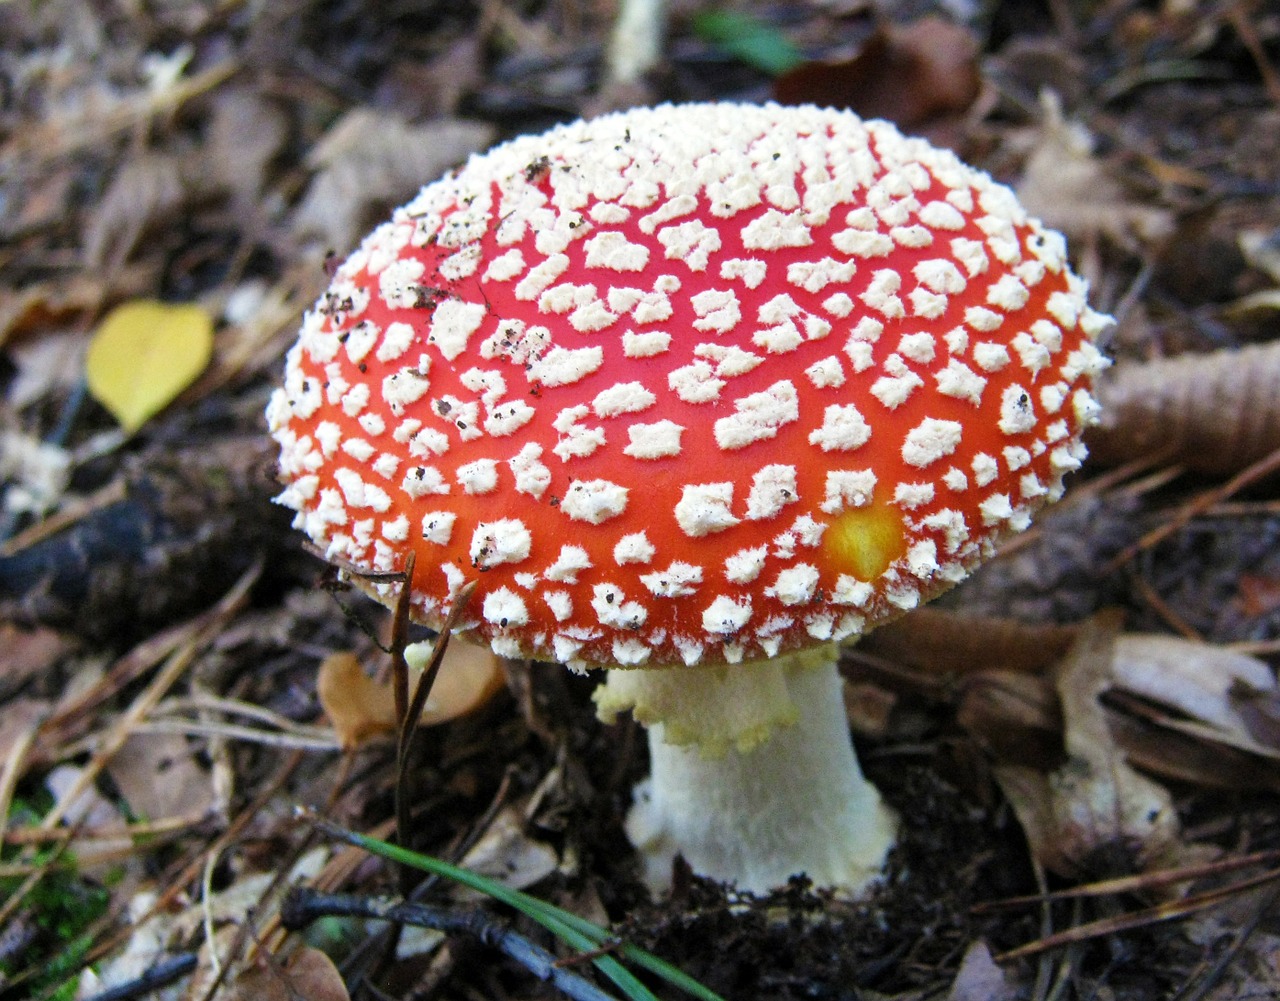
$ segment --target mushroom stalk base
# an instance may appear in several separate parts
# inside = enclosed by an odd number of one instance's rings
[[[669,887],[674,856],[682,855],[695,873],[735,884],[739,890],[759,894],[785,883],[793,875],[804,872],[818,887],[830,887],[852,896],[863,892],[882,875],[885,859],[895,840],[897,819],[861,772],[851,742],[833,646],[814,664],[813,654],[730,670],[724,677],[759,669],[781,676],[796,721],[776,726],[768,738],[747,748],[721,746],[711,755],[697,745],[669,743],[661,721],[648,726],[652,776],[636,788],[634,805],[626,820],[627,833],[644,858],[646,881],[658,892]],[[699,698],[699,708],[710,716],[738,713],[730,683],[723,699]],[[624,676],[686,674],[678,668],[671,671],[624,671]],[[709,717],[707,727],[716,731],[721,723]]]

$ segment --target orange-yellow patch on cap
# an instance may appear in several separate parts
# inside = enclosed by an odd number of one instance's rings
[[[838,516],[831,524],[823,539],[824,551],[833,568],[867,582],[876,579],[896,560],[906,553],[905,530],[901,514],[895,507],[881,503],[874,503],[868,506],[848,510]]]

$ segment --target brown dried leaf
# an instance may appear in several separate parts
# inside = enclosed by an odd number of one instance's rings
[[[948,996],[948,1001],[1009,1001],[1018,993],[1008,981],[1004,970],[996,964],[986,943],[981,941],[975,941],[968,946]]]
[[[1180,847],[1177,818],[1168,791],[1131,768],[1112,735],[1100,697],[1110,685],[1111,632],[1096,622],[1087,624],[1058,673],[1057,688],[1063,714],[1066,763],[1048,775],[1024,766],[999,766],[993,771],[1018,816],[1035,856],[1047,869],[1068,877],[1088,872],[1091,860],[1118,849],[1143,865],[1176,853]]]
[[[332,960],[319,949],[303,945],[282,968],[269,961],[245,970],[236,979],[229,997],[236,1001],[349,1001],[349,994],[341,975]]]
[[[192,746],[179,734],[136,734],[129,738],[107,765],[107,771],[133,815],[150,819],[200,816],[214,806],[214,792],[210,774],[197,760]]]
[[[1057,686],[1064,719],[1064,743],[1069,759],[1066,765],[1051,776],[1068,858],[1083,858],[1096,847],[1118,842],[1132,846],[1140,859],[1161,855],[1177,840],[1177,817],[1167,790],[1132,770],[1112,738],[1100,699],[1111,683],[1114,636],[1098,623],[1087,624],[1058,675]]]
[[[1280,694],[1274,687],[1264,691],[1244,685],[1234,685],[1229,694],[1229,701],[1253,740],[1272,749],[1280,750]]]
[[[87,226],[83,251],[86,268],[97,270],[109,266],[114,269],[127,259],[145,230],[171,217],[185,202],[188,192],[180,160],[172,154],[153,152],[144,154],[125,163],[117,172],[94,210]]]
[[[1014,620],[970,615],[927,606],[879,628],[861,640],[859,648],[880,657],[938,676],[997,670],[1028,672],[1041,671],[1063,658],[1077,633],[1075,627],[1025,623]]]
[[[251,204],[265,186],[268,166],[281,150],[287,137],[288,125],[282,112],[259,94],[251,90],[238,88],[219,92],[213,99],[213,108],[205,145],[204,159],[210,183],[229,192],[238,204]]]
[[[1060,102],[1052,92],[1045,91],[1042,100],[1044,119],[1034,146],[1026,162],[1017,193],[1026,209],[1049,226],[1075,238],[1107,237],[1123,246],[1157,243],[1173,228],[1170,214],[1129,197],[1123,187],[1094,154],[1092,138],[1082,125],[1064,120]]]
[[[1021,763],[1047,771],[1061,764],[1063,755],[1061,710],[1055,693],[1048,679],[1004,671],[988,671],[966,677],[960,687],[960,700],[957,709],[957,722],[999,761]]]
[[[486,123],[457,120],[439,120],[415,126],[388,112],[359,107],[342,117],[313,149],[307,163],[317,172],[293,221],[298,234],[319,236],[330,250],[342,255],[350,251],[373,220],[385,214],[390,206],[404,201],[417,190],[492,141],[495,130]]]
[[[547,844],[531,837],[525,830],[523,805],[513,804],[500,811],[482,836],[466,854],[460,863],[462,867],[516,889],[523,889],[533,885],[557,870],[559,863],[557,853]]]
[[[1121,705],[1108,710],[1108,726],[1115,740],[1131,763],[1152,775],[1209,789],[1231,790],[1237,793],[1252,790],[1280,793],[1280,769],[1277,763],[1202,736],[1192,736],[1152,721],[1141,714],[1137,707]]]
[[[109,281],[100,273],[92,272],[69,274],[50,281],[34,283],[19,290],[0,288],[0,345],[5,345],[22,336],[41,331],[51,326],[71,324],[78,320],[87,323],[91,316],[99,311],[109,294],[127,297],[147,291],[154,293],[157,266],[154,260],[132,264],[112,274]]]
[[[1132,634],[1117,638],[1112,663],[1112,674],[1116,688],[1167,708],[1219,731],[1224,740],[1250,741],[1249,727],[1234,698],[1236,692],[1268,693],[1273,699],[1280,693],[1270,667],[1256,658],[1212,645],[1171,636]]]
[[[341,651],[330,656],[321,663],[317,683],[318,695],[343,747],[350,748],[376,736],[393,732],[396,724],[394,693],[390,680],[379,681],[367,676],[355,654]],[[503,686],[504,678],[499,659],[489,651],[465,642],[452,642],[449,647],[422,714],[421,725],[435,725],[447,722],[481,707]],[[411,688],[422,665],[422,645],[413,645],[405,652],[411,668]]]
[[[977,38],[967,29],[941,18],[928,16],[905,25],[882,25],[855,57],[841,63],[809,62],[781,75],[774,83],[775,98],[785,104],[814,103],[823,106],[848,107],[865,117],[887,119],[908,130],[917,130],[926,123],[963,112],[977,96],[980,88]]]
[[[57,391],[69,391],[80,380],[86,346],[84,336],[78,331],[60,331],[29,339],[12,347],[8,354],[17,371],[7,390],[7,402],[15,410],[20,410]]]
[[[345,651],[332,654],[321,663],[317,679],[317,692],[321,703],[344,749],[350,749],[375,736],[392,732],[396,722],[393,692],[390,683],[379,683],[365,673],[356,655]]]
[[[50,669],[74,648],[74,641],[63,634],[45,627],[26,629],[9,622],[0,623],[0,675],[5,689],[13,690],[21,687]]]

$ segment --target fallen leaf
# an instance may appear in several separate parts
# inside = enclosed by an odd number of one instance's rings
[[[1043,123],[1034,146],[1026,162],[1021,182],[1016,189],[1019,200],[1029,213],[1041,219],[1044,224],[1074,238],[1108,237],[1121,246],[1134,247],[1156,244],[1171,232],[1173,224],[1170,212],[1154,208],[1130,196],[1094,153],[1093,138],[1083,125],[1065,120],[1059,98],[1047,90],[1042,96]]]
[[[341,975],[331,959],[318,949],[303,945],[283,967],[268,962],[246,969],[236,978],[230,997],[236,1001],[349,1001],[349,994]]]
[[[234,88],[214,94],[203,159],[210,184],[230,192],[237,205],[250,206],[265,186],[268,167],[280,151],[288,135],[288,124],[282,112],[259,93],[248,88]]]
[[[125,163],[115,176],[95,208],[86,228],[84,248],[85,263],[90,270],[115,269],[127,259],[146,230],[173,216],[188,198],[188,187],[183,176],[183,166],[177,157],[149,152]]]
[[[377,681],[367,675],[355,654],[344,651],[329,655],[321,662],[317,678],[317,693],[322,706],[335,730],[343,749],[351,749],[380,734],[393,732],[395,725],[394,694],[390,683]]]
[[[1139,707],[1122,702],[1108,712],[1109,729],[1128,761],[1151,775],[1208,789],[1226,790],[1236,795],[1251,791],[1280,793],[1280,769],[1275,761],[1214,740],[1206,735],[1191,735],[1168,727],[1143,715]]]
[[[74,649],[75,643],[72,638],[47,627],[23,628],[10,622],[0,623],[0,675],[3,679],[3,687],[8,690],[15,690],[49,670],[62,658]]]
[[[318,695],[343,747],[349,749],[377,735],[392,732],[396,725],[393,687],[390,680],[379,681],[366,674],[357,657],[349,652],[338,652],[327,657],[320,666],[317,682]],[[504,677],[499,660],[489,651],[468,643],[456,641],[450,644],[421,716],[421,725],[435,725],[447,722],[481,707],[503,686]],[[431,644],[410,644],[405,656],[411,669],[410,688],[430,655]]]
[[[514,804],[500,811],[481,837],[459,862],[462,867],[481,875],[487,876],[513,889],[526,889],[556,871],[559,861],[557,854],[551,846],[530,836],[525,830],[523,806]]]
[[[1178,822],[1168,790],[1131,769],[1111,735],[1100,697],[1111,686],[1114,637],[1104,625],[1088,624],[1058,674],[1057,685],[1064,721],[1064,742],[1069,761],[1050,777],[1062,830],[1061,846],[1069,858],[1083,858],[1096,849],[1116,842],[1133,849],[1138,859],[1159,857],[1178,840]]]
[[[996,964],[987,943],[975,940],[966,950],[948,996],[948,1001],[1007,1001],[1015,996],[1015,991],[1006,979],[1004,970]]]
[[[458,120],[440,120],[413,126],[396,115],[369,109],[355,109],[339,119],[308,156],[308,166],[318,171],[294,216],[295,229],[302,234],[319,236],[330,250],[343,255],[351,250],[373,217],[381,217],[385,211],[492,141],[494,130],[486,123]]]
[[[841,62],[809,62],[796,67],[777,78],[773,94],[783,104],[813,103],[822,106],[848,107],[867,118],[884,118],[908,130],[917,130],[926,123],[965,111],[978,95],[981,82],[978,66],[979,44],[970,30],[936,17],[924,17],[903,26],[892,25],[878,29],[854,58]]]
[[[1250,618],[1259,618],[1270,615],[1280,609],[1280,580],[1271,576],[1255,574],[1245,572],[1240,574],[1238,580],[1238,593],[1235,601],[1244,615]]]
[[[135,300],[113,309],[99,326],[89,346],[85,364],[89,391],[108,410],[130,434],[169,404],[204,371],[212,358],[213,328],[211,316],[198,305],[171,305],[155,301]]]
[[[1171,636],[1133,634],[1117,639],[1111,670],[1115,685],[1122,690],[1169,708],[1221,731],[1225,739],[1249,740],[1249,726],[1232,699],[1232,692],[1242,689],[1276,694],[1278,690],[1270,666],[1256,658],[1209,644]]]
[[[96,314],[107,297],[124,297],[144,294],[145,290],[154,288],[159,280],[155,261],[139,261],[127,265],[107,278],[102,272],[93,271],[60,276],[55,280],[30,283],[18,289],[0,287],[0,345],[8,345],[23,336],[46,332],[52,326],[77,326]]]
[[[82,368],[85,348],[83,334],[78,331],[45,332],[42,336],[28,338],[12,346],[8,354],[17,371],[6,391],[7,402],[15,410],[20,410],[57,391],[68,392],[78,380],[78,374]]]
[[[998,761],[1028,764],[1047,771],[1061,764],[1063,753],[1061,732],[1062,718],[1056,695],[1046,678],[1008,671],[986,671],[964,677],[959,681],[959,702],[956,713],[957,722],[989,753]]]
[[[1130,766],[1112,734],[1100,697],[1111,685],[1111,662],[1114,637],[1107,625],[1087,622],[1057,674],[1057,690],[1062,712],[1066,758],[1061,767],[1047,774],[1021,765],[996,766],[993,773],[1018,816],[1034,855],[1049,871],[1075,878],[1090,872],[1099,858],[1118,857],[1144,866],[1176,856],[1181,847],[1177,817],[1168,791]]]
[[[878,628],[859,642],[859,649],[913,669],[934,678],[963,675],[994,670],[1041,673],[1062,659],[1074,639],[1076,628],[1072,626],[1022,622],[1015,619],[984,616],[926,606]]]
[[[214,794],[211,775],[197,761],[192,747],[181,734],[157,734],[132,735],[107,765],[107,771],[133,815],[154,820],[167,818],[199,816],[214,806]]]

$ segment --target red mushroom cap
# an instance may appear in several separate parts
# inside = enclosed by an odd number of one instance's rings
[[[416,549],[415,615],[438,626],[464,581],[479,581],[464,627],[505,653],[589,665],[647,666],[754,659],[861,632],[957,583],[1003,537],[1022,528],[1084,457],[1079,435],[1097,410],[1088,387],[1104,361],[1092,342],[1108,321],[1086,305],[1084,283],[1068,270],[1062,238],[1025,216],[1010,191],[947,152],[846,112],[794,107],[706,104],[639,109],[520,138],[473,158],[459,173],[430,185],[362,243],[306,320],[268,414],[297,524],[331,555],[372,571],[398,570]]]

